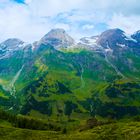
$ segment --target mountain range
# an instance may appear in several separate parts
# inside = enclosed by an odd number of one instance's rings
[[[111,29],[104,32],[97,36],[85,37],[82,38],[77,42],[62,29],[53,29],[39,40],[33,43],[28,43],[16,38],[10,38],[0,44],[0,107],[7,111],[39,118],[50,118],[55,120],[60,119],[86,119],[92,116],[96,116],[114,118],[120,119],[126,116],[134,116],[140,114],[140,30],[131,35],[126,34],[125,32],[119,29]]]

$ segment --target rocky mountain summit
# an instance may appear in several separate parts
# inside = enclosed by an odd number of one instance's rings
[[[68,35],[64,29],[53,29],[45,35],[40,41],[40,42],[45,44],[49,44],[56,47],[56,48],[61,47],[67,48],[68,47],[74,45],[75,42],[73,38]]]

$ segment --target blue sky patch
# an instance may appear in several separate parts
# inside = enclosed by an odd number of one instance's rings
[[[15,2],[20,3],[24,3],[24,0],[14,0]]]

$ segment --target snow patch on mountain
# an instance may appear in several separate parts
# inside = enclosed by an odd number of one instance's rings
[[[80,43],[87,45],[93,46],[97,44],[96,42],[97,42],[98,37],[96,36],[94,37],[85,37],[80,39]]]
[[[125,48],[127,46],[124,44],[116,43],[116,45],[122,48]]]
[[[12,38],[10,39],[8,39],[0,44],[0,60],[3,59],[7,58],[13,55],[16,51],[20,51],[21,49],[21,51],[25,49],[28,45],[29,43],[21,41],[20,39]]]
[[[131,35],[124,33],[123,33],[125,40],[132,41],[136,43],[137,43],[137,39],[136,41],[135,39],[131,37]]]
[[[87,37],[81,38],[79,42],[77,44],[79,47],[92,50],[97,51],[98,50],[102,50],[103,48],[101,45],[97,44],[97,39],[98,41],[99,36],[94,36],[90,37]]]

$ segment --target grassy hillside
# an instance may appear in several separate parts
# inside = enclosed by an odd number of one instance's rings
[[[96,140],[102,140],[106,139],[111,140],[135,140],[140,138],[140,117],[138,116],[133,117],[129,117],[122,119],[118,120],[106,117],[101,117],[97,116],[95,117],[99,119],[91,118],[86,121],[82,121],[83,117],[79,123],[73,120],[69,120],[69,121],[64,120],[54,121],[50,119],[38,119],[31,117],[23,116],[19,115],[17,116],[15,115],[1,110],[0,113],[0,140],[42,140],[46,139],[56,140],[54,139],[63,140],[92,140],[93,138]]]
[[[138,122],[133,122],[125,123],[119,122],[117,123],[116,123],[105,125],[95,127],[89,130],[86,130],[81,132],[77,131],[73,132],[69,132],[68,134],[63,134],[59,132],[49,131],[41,131],[24,129],[14,128],[9,126],[5,126],[5,127],[0,125],[0,140],[45,140],[43,139],[47,140],[51,139],[52,140],[89,140],[124,140],[139,140],[140,138],[140,123]]]
[[[11,59],[7,59],[2,63],[1,67],[3,67],[0,78],[0,82],[2,91],[0,95],[1,99],[1,106],[3,103],[6,105],[6,109],[16,112],[28,115],[45,118],[52,118],[56,120],[60,119],[72,119],[77,120],[86,119],[92,116],[97,115],[106,116],[106,114],[113,116],[111,114],[111,112],[117,115],[121,107],[125,110],[121,111],[126,113],[125,115],[129,115],[126,108],[129,110],[135,110],[136,114],[138,114],[139,107],[139,103],[138,99],[139,95],[139,77],[140,73],[138,69],[140,61],[139,60],[139,56],[134,55],[130,52],[120,52],[114,56],[109,54],[105,55],[104,52],[96,52],[83,49],[67,50],[63,50],[59,51],[48,45],[41,44],[38,50],[32,52],[29,50],[26,55],[22,52],[17,52]],[[106,108],[112,109],[107,111],[108,113],[104,114],[99,110],[103,110]],[[118,81],[118,85],[114,83]],[[123,81],[123,85],[119,81]],[[6,73],[7,77],[3,74]],[[8,101],[10,98],[10,103]],[[123,115],[119,115],[122,117]]]
[[[6,111],[18,114],[18,116],[8,116],[0,121],[0,139],[10,140],[15,139],[25,139],[29,140],[50,139],[82,140],[87,139],[111,139],[109,140],[117,139],[119,140],[124,139],[133,140],[133,135],[137,139],[139,139],[139,129],[140,123],[131,119],[140,114],[140,83],[139,79],[140,73],[139,69],[140,63],[140,57],[132,54],[129,52],[125,52],[121,53],[116,56],[110,55],[105,55],[104,52],[95,52],[83,49],[69,51],[64,50],[59,51],[48,45],[47,46],[42,44],[39,49],[32,54],[28,53],[29,57],[25,57],[22,52],[10,59],[6,59],[1,65],[0,82],[0,106]],[[99,121],[89,122],[90,118],[95,118]],[[125,120],[131,118],[130,122]],[[126,134],[130,131],[130,135]]]

